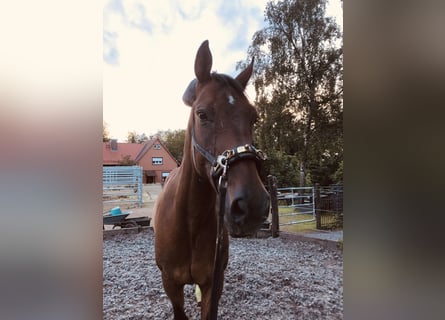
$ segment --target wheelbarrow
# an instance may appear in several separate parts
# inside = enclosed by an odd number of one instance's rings
[[[120,208],[117,207],[112,209],[107,213],[103,214],[103,230],[105,225],[113,225],[113,230],[117,227],[124,228],[129,228],[141,226],[149,226],[151,218],[147,217],[127,218],[131,212],[121,212]]]

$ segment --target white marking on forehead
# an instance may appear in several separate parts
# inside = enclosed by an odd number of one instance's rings
[[[231,94],[230,96],[229,94],[228,99],[229,104],[234,105],[235,100],[233,96]]]

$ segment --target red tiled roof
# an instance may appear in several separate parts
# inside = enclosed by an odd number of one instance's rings
[[[135,162],[138,162],[147,152],[155,143],[159,143],[173,160],[177,163],[179,162],[175,159],[175,158],[170,152],[164,144],[159,138],[155,138],[153,139],[148,141],[144,144],[144,148],[142,148],[140,152],[137,156],[138,157],[134,158]]]
[[[136,163],[140,161],[141,159],[154,144],[157,143],[161,144],[164,149],[171,157],[176,163],[177,161],[171,154],[159,138],[155,138],[141,144],[133,143],[117,143],[117,151],[111,151],[111,142],[103,142],[103,165],[117,165],[125,156],[129,155],[131,160],[132,160]]]
[[[117,151],[112,151],[111,148],[110,142],[103,142],[103,165],[115,165],[119,163],[125,156],[129,155],[131,160],[134,160],[141,151],[144,148],[145,144],[130,143],[117,143]],[[150,141],[146,142],[150,144]]]
[[[143,148],[141,148],[140,152],[137,154],[135,158],[132,158],[136,161],[134,162],[138,162],[145,154],[153,145],[156,141],[158,139],[152,139],[143,144]]]

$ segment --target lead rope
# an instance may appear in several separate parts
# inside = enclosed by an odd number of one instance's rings
[[[223,172],[219,179],[218,187],[220,203],[219,204],[219,210],[217,218],[217,233],[215,253],[214,262],[214,266],[212,284],[211,298],[210,311],[210,320],[216,320],[218,312],[218,294],[221,290],[220,283],[220,276],[223,271],[221,258],[222,255],[223,243],[225,204],[225,200],[227,188],[227,179],[226,175],[227,167],[227,162],[225,157],[219,156],[217,161],[223,167]]]
[[[242,159],[252,159],[258,162],[266,159],[266,155],[260,150],[249,144],[238,146],[232,149],[225,151],[216,158],[196,141],[194,131],[194,126],[191,132],[193,151],[193,162],[196,170],[196,165],[194,155],[195,147],[211,164],[210,174],[212,178],[212,184],[219,195],[220,202],[219,205],[219,211],[217,217],[217,236],[215,246],[214,264],[211,294],[209,320],[217,320],[218,306],[218,293],[222,291],[219,283],[220,277],[223,272],[222,263],[221,261],[224,231],[225,202],[227,187],[227,172],[229,164]],[[218,184],[216,186],[216,178],[219,177]]]

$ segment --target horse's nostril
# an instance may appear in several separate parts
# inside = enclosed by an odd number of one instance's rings
[[[232,203],[230,212],[236,223],[237,222],[241,222],[244,218],[248,212],[248,205],[246,201],[241,198],[233,201]]]

